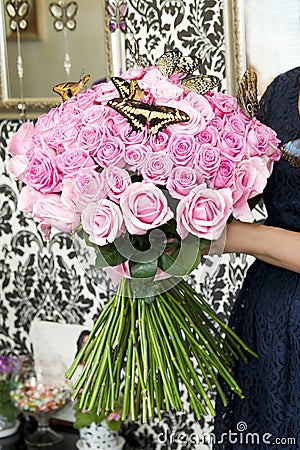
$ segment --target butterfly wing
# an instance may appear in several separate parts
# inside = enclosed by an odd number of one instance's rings
[[[131,100],[126,98],[124,99],[120,98],[116,98],[108,101],[108,106],[109,106],[118,112],[126,118],[130,124],[133,131],[139,132],[143,131],[147,123],[149,115],[149,109],[150,105],[142,103],[136,100]]]
[[[127,81],[119,77],[112,77],[112,80],[117,89],[119,93],[121,98],[123,99],[127,98],[128,99],[139,100],[143,97],[144,91],[139,86],[137,80],[131,80],[130,83]]]
[[[190,90],[202,95],[203,95],[219,85],[220,81],[218,77],[210,75],[194,75],[186,77],[182,80],[182,84]]]
[[[129,98],[130,94],[130,83],[127,81],[119,77],[112,77],[111,79],[113,83],[117,89],[121,98],[123,99],[125,98]]]
[[[147,104],[134,99],[126,98],[116,98],[108,101],[108,105],[126,118],[130,124],[133,131],[139,132],[143,131],[148,121],[150,134],[157,136],[158,133],[163,130],[170,124],[181,122],[189,120],[189,116],[184,112],[176,108],[169,107],[162,105]]]
[[[140,88],[138,83],[137,80],[131,80],[130,85],[130,91],[129,98],[135,100],[139,100],[143,97],[144,93],[144,90]]]
[[[181,56],[178,60],[175,67],[175,71],[179,73],[184,73],[191,74],[196,70],[198,69],[200,65],[200,61],[198,57],[194,56]]]
[[[256,113],[258,105],[257,79],[257,75],[255,71],[251,69],[247,69],[243,75],[238,86],[237,99],[239,105],[244,112],[248,118],[252,118]]]
[[[53,91],[60,95],[63,101],[66,101],[80,92],[83,88],[90,78],[90,75],[86,74],[79,82],[66,82],[58,84],[57,85],[53,87]]]
[[[157,62],[157,66],[161,72],[164,76],[168,77],[173,74],[174,71],[179,60],[182,55],[183,54],[179,51],[175,50],[176,51],[171,51],[165,52],[162,56],[158,58]]]
[[[181,122],[186,122],[190,120],[190,117],[184,112],[176,108],[169,107],[162,105],[148,105],[150,108],[150,114],[148,119],[149,121],[149,126],[150,134],[157,136],[159,132],[163,131],[168,125]]]

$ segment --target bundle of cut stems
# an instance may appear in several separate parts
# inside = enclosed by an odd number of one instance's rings
[[[72,378],[77,367],[82,364],[83,369],[74,385],[74,399],[79,398],[79,408],[87,411],[96,406],[99,414],[104,411],[108,413],[115,410],[122,400],[122,421],[129,417],[135,421],[140,413],[143,422],[156,417],[161,420],[163,411],[175,410],[180,411],[184,410],[180,392],[182,382],[186,387],[191,407],[198,419],[203,415],[216,414],[208,392],[217,390],[224,404],[226,400],[224,393],[218,381],[218,373],[236,394],[242,398],[242,392],[231,374],[234,363],[239,358],[246,360],[245,352],[255,355],[217,315],[202,297],[184,279],[157,295],[151,304],[135,297],[130,280],[123,278],[119,285],[117,291],[102,311],[87,340],[67,373],[67,378]]]

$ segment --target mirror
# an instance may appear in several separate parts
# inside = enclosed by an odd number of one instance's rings
[[[300,13],[299,0],[289,0],[288,5],[280,0],[224,0],[224,22],[226,55],[229,93],[235,96],[239,79],[245,70],[250,67],[258,73],[258,93],[260,97],[275,76],[299,65],[300,55],[299,38],[300,30],[299,19]]]
[[[108,78],[122,66],[123,50],[125,36],[120,38],[118,31],[110,33],[108,25],[108,18],[105,5],[105,0],[88,0],[73,2],[66,2],[58,0],[30,0],[30,6],[27,18],[28,25],[25,30],[20,29],[20,46],[18,52],[17,32],[10,29],[10,15],[7,10],[8,3],[21,3],[20,0],[1,0],[0,9],[0,118],[19,118],[23,96],[26,107],[26,118],[34,118],[60,103],[60,97],[52,90],[56,84],[68,81],[78,81],[86,74],[92,75],[85,86],[89,87],[94,83]],[[51,8],[55,15],[52,15],[49,8],[50,4],[68,6],[73,3],[73,9],[66,13],[71,20],[69,27],[65,26],[60,32],[56,30],[63,27],[61,21],[62,14],[58,7]],[[21,83],[18,75],[17,60],[18,54],[21,54],[24,74]],[[70,68],[69,75],[66,71],[65,58],[68,53],[70,58]],[[112,46],[114,50],[114,58],[112,58]],[[77,12],[74,3],[78,5]]]

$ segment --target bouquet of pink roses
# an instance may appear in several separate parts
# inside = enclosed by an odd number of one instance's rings
[[[122,420],[130,414],[133,421],[141,409],[143,422],[171,408],[183,410],[179,381],[186,386],[191,405],[198,418],[201,414],[214,413],[214,409],[206,390],[216,388],[225,402],[225,397],[217,380],[217,372],[240,397],[242,392],[232,377],[231,369],[237,357],[245,358],[244,350],[251,351],[218,317],[201,296],[184,279],[201,263],[201,250],[221,236],[230,217],[246,220],[252,215],[247,201],[262,192],[272,169],[273,161],[279,159],[278,141],[274,132],[254,118],[249,119],[239,107],[235,98],[212,90],[202,95],[190,90],[182,83],[182,77],[176,73],[166,78],[157,67],[139,68],[127,70],[121,77],[86,90],[39,118],[35,126],[30,123],[23,124],[11,141],[9,150],[12,155],[10,171],[26,184],[19,196],[19,209],[33,213],[46,239],[50,238],[51,228],[78,235],[95,250],[95,268],[106,268],[118,286],[115,294],[105,307],[91,332],[89,338],[66,375],[71,378],[80,362],[86,361],[74,388],[81,409],[90,410],[97,405],[98,411],[113,411],[123,395]]]

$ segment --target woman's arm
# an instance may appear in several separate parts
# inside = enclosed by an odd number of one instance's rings
[[[300,233],[274,227],[266,226],[261,224],[241,222],[237,220],[233,220],[227,227],[225,241],[225,246],[222,253],[243,253],[251,255],[265,262],[300,273]]]

